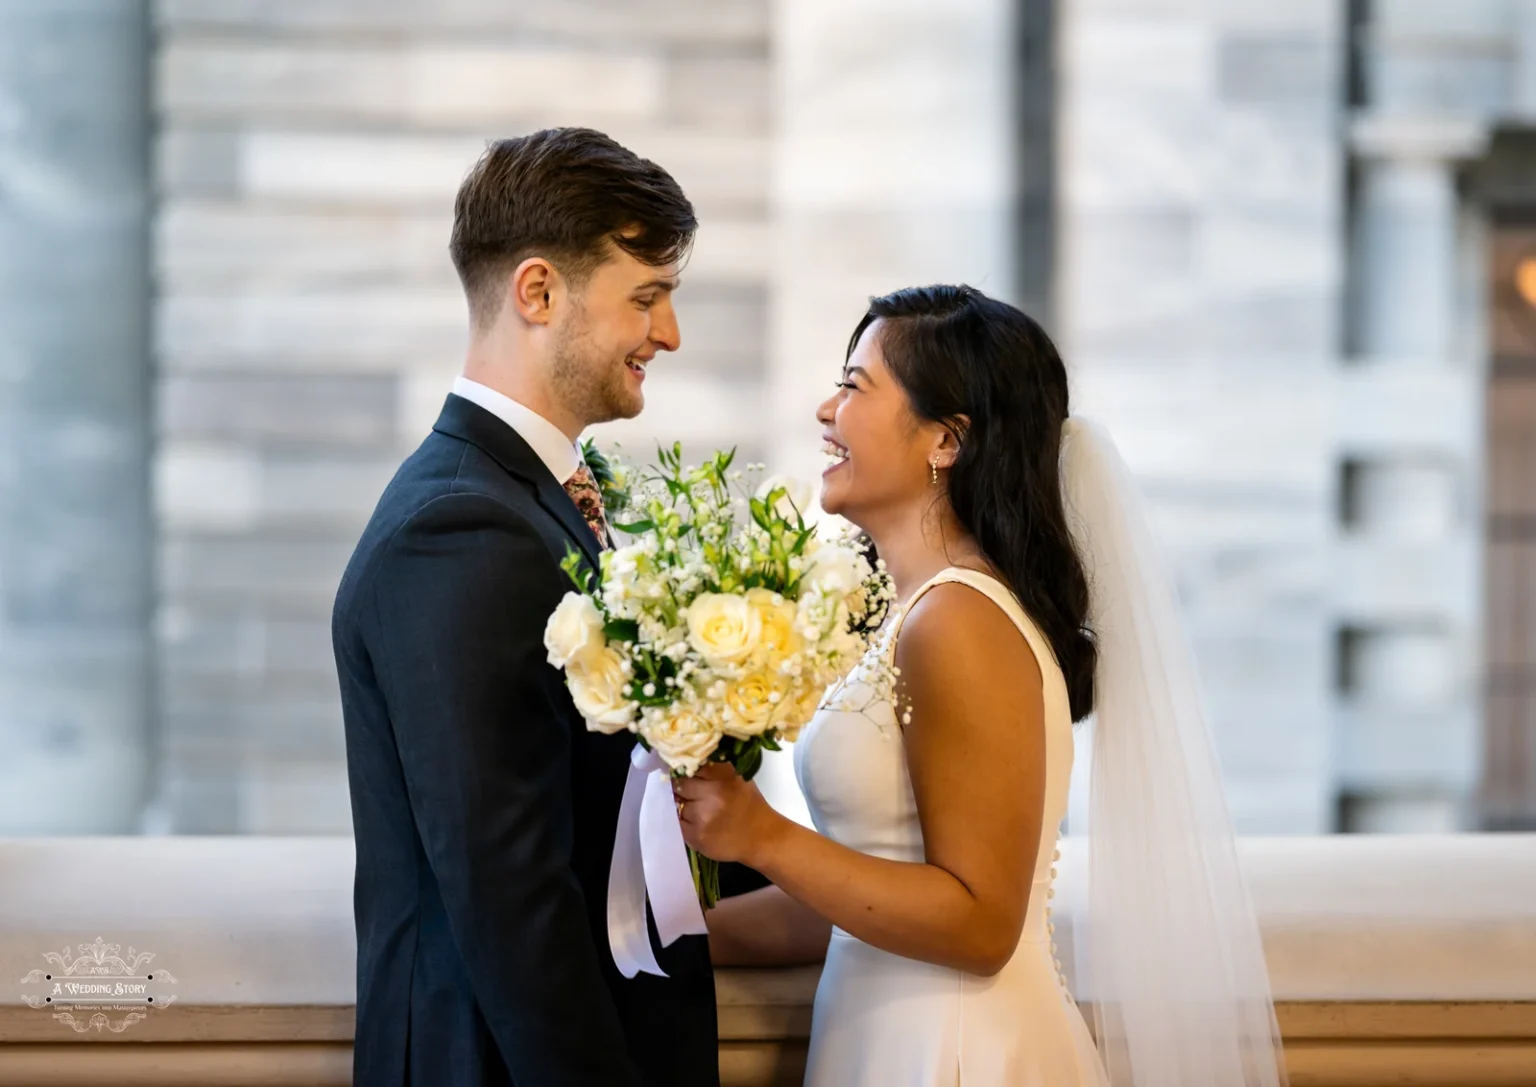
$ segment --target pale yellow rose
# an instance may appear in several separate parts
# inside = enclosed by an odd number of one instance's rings
[[[760,629],[759,656],[764,664],[773,666],[800,652],[804,641],[796,629],[797,605],[766,589],[751,589],[746,594],[747,601],[759,615]]]
[[[786,701],[790,693],[790,684],[786,676],[774,671],[759,669],[731,681],[726,687],[724,703],[731,713],[730,719],[722,719],[722,729],[727,735],[740,739],[748,739],[761,734],[776,725],[787,709]]]
[[[780,716],[776,724],[776,728],[780,738],[788,742],[795,742],[803,729],[814,717],[825,694],[825,690],[820,684],[800,684],[791,693],[792,702]]]
[[[563,668],[578,657],[604,646],[602,615],[592,600],[583,594],[571,592],[565,595],[547,622],[544,638],[548,662],[556,668]]]
[[[758,611],[749,604],[745,597],[735,594],[701,594],[686,611],[690,645],[711,664],[733,664],[745,660],[758,646],[761,634],[761,619]]]
[[[676,705],[658,717],[649,717],[642,723],[641,732],[651,749],[674,769],[691,776],[715,750],[721,740],[721,733],[700,715],[683,705]]]
[[[613,648],[605,646],[584,654],[567,664],[567,684],[576,707],[586,720],[589,730],[610,735],[629,729],[634,719],[635,705],[628,698],[629,677],[623,671],[623,656]]]

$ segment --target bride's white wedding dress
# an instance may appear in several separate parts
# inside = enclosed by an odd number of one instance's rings
[[[892,620],[870,654],[893,654],[903,617],[920,596],[934,585],[958,581],[984,594],[1006,612],[1031,646],[1043,676],[1047,766],[1045,810],[1031,894],[1021,939],[1011,960],[997,976],[983,977],[886,953],[834,928],[816,998],[806,1087],[1102,1087],[1108,1082],[1085,1023],[1061,973],[1049,917],[1059,829],[1065,816],[1073,756],[1072,722],[1065,683],[1048,642],[1002,583],[979,572],[951,567],[920,588]],[[924,845],[895,708],[856,672],[831,693],[795,747],[796,772],[818,832],[840,843],[868,854],[899,861],[924,862]]]

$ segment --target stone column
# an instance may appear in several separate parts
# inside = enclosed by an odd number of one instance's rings
[[[1019,169],[1014,76],[1018,0],[959,0],[941,5],[922,0],[780,0],[774,5],[773,42],[776,139],[772,196],[777,249],[771,277],[769,369],[772,467],[814,480],[824,466],[814,409],[834,389],[849,337],[871,297],[908,285],[961,281],[1014,301],[1016,175]],[[804,814],[787,755],[766,761],[762,776],[765,795],[788,811]]]
[[[145,791],[150,574],[146,456],[149,409],[147,217],[149,29],[146,3],[131,0],[0,0],[0,632],[0,834],[115,833],[134,831]]]
[[[1462,336],[1459,165],[1484,147],[1485,127],[1475,121],[1394,110],[1391,104],[1356,121],[1352,139],[1360,181],[1355,201],[1355,364],[1343,374],[1339,441],[1345,459],[1345,521],[1339,552],[1341,674],[1345,679],[1338,738],[1344,830],[1452,830],[1462,823],[1460,807],[1476,775],[1476,690],[1470,665],[1476,653],[1476,549],[1473,544],[1481,370],[1467,358]],[[1380,425],[1390,412],[1395,426]]]
[[[1355,140],[1361,178],[1357,201],[1357,344],[1359,356],[1399,360],[1443,360],[1452,351],[1457,277],[1457,163],[1479,151],[1484,141],[1482,126],[1469,123],[1371,117],[1356,125]]]
[[[1509,12],[1512,20],[1512,36],[1516,54],[1514,63],[1512,112],[1515,118],[1528,125],[1536,121],[1536,0],[1514,0]]]

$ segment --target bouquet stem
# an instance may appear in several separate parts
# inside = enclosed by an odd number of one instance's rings
[[[719,875],[719,866],[717,862],[689,848],[688,853],[693,880],[702,905],[706,911],[713,908],[720,900]]]
[[[749,740],[726,739],[715,753],[714,760],[731,766],[744,780],[751,781],[761,767],[763,752],[781,750],[773,735],[765,734]],[[690,847],[688,852],[691,871],[701,904],[706,911],[713,908],[720,900],[719,862],[696,852]]]

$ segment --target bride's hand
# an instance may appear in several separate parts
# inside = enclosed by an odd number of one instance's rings
[[[752,855],[768,838],[778,817],[762,796],[756,785],[742,779],[732,767],[717,762],[701,768],[693,777],[674,780],[674,792],[679,802],[679,816],[685,841],[698,852],[720,862],[738,861],[750,864]]]

